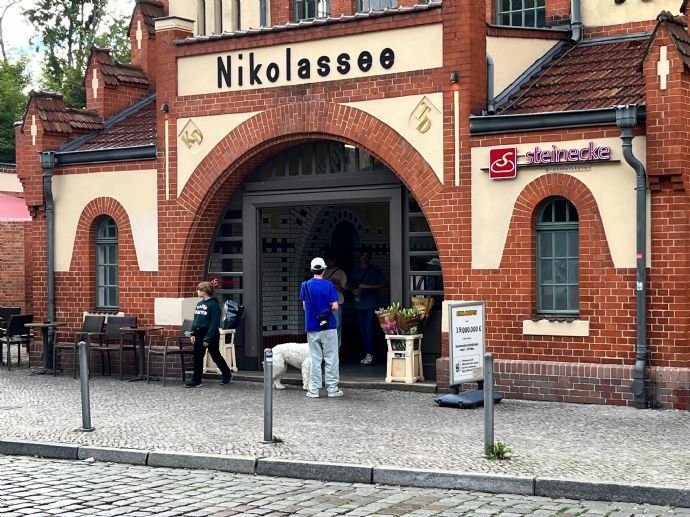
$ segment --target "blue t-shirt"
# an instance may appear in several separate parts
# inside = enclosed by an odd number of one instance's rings
[[[316,316],[321,313],[331,310],[331,304],[338,301],[338,297],[337,292],[332,282],[321,278],[313,278],[301,284],[300,291],[299,300],[305,302],[305,328],[307,332],[317,332],[322,330],[319,325]],[[337,329],[335,316],[332,312],[329,318],[329,325],[328,329]],[[307,295],[306,288],[310,289]]]
[[[365,270],[356,265],[348,276],[348,284],[351,289],[356,289],[359,285],[363,283],[368,285],[372,285],[385,283],[385,279],[380,269],[375,264],[370,264]],[[377,308],[378,302],[378,293],[379,289],[361,289],[358,299],[355,300],[355,309],[373,309]]]

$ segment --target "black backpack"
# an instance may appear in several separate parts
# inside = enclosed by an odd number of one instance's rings
[[[225,317],[223,321],[223,329],[235,329],[239,327],[244,310],[244,306],[239,305],[238,303],[230,299],[227,299],[224,304]]]

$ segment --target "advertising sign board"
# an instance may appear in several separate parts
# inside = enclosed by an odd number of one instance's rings
[[[483,366],[483,361],[485,345],[485,302],[465,302],[452,303],[448,305],[449,315],[450,381],[450,386],[473,382],[482,381],[484,377]]]

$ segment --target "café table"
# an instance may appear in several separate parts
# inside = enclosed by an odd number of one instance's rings
[[[49,339],[49,332],[52,327],[53,329],[67,325],[63,322],[49,322],[40,322],[26,323],[24,326],[28,328],[36,329],[40,329],[42,337],[42,350],[43,368],[32,370],[32,375],[41,375],[49,373],[53,365],[53,357],[54,335],[52,340]]]
[[[147,332],[155,331],[163,329],[163,326],[151,325],[139,325],[135,327],[122,327],[120,331],[134,333],[137,338],[138,353],[137,370],[137,375],[135,378],[129,379],[129,382],[141,381],[146,380],[145,369],[145,337]]]

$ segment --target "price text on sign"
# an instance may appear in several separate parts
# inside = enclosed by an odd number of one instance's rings
[[[450,354],[450,384],[455,385],[483,380],[483,365],[485,330],[485,311],[483,302],[459,302],[449,304]]]

